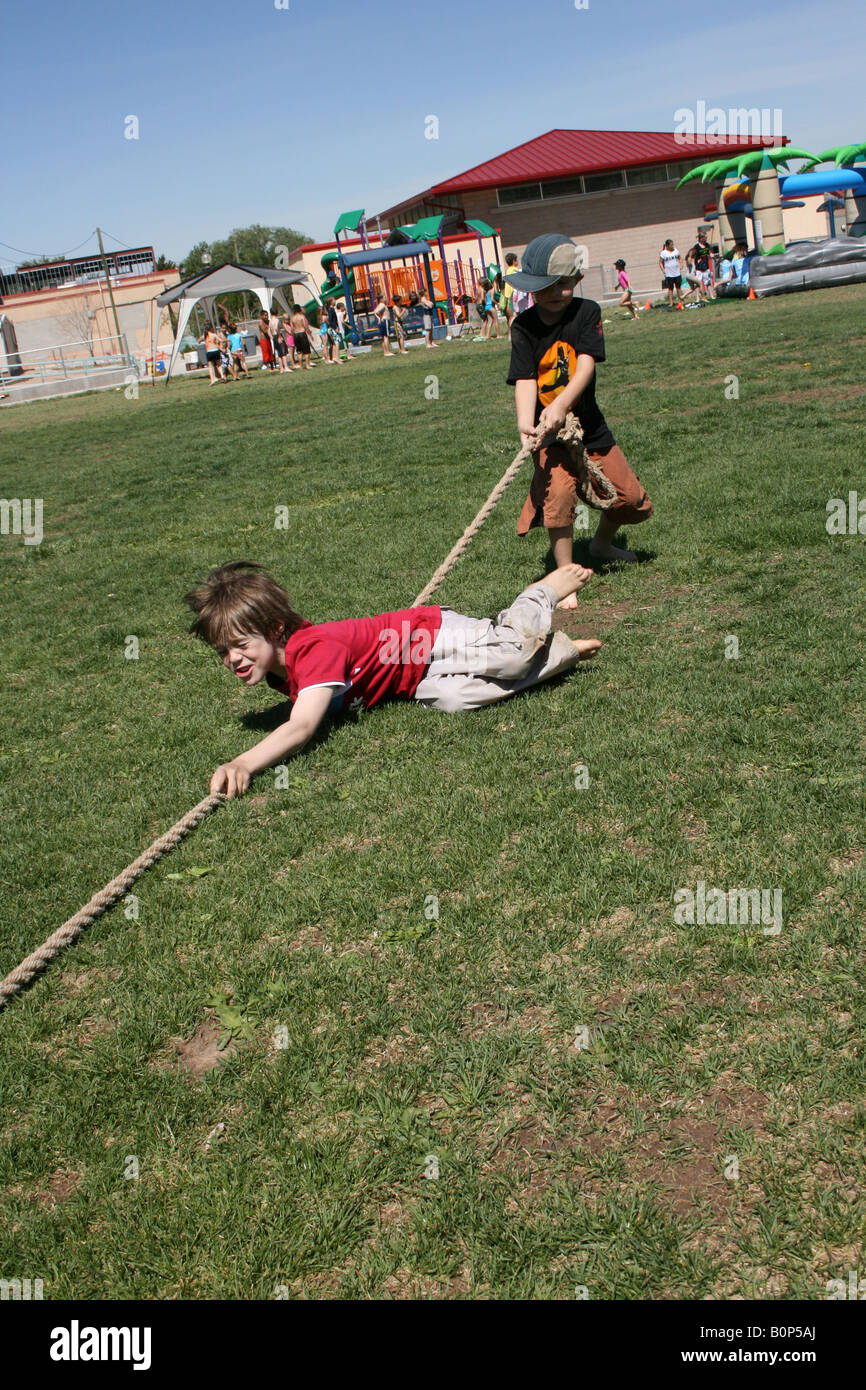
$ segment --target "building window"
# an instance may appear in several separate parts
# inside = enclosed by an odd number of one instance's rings
[[[541,186],[538,182],[519,185],[512,185],[497,189],[498,204],[501,206],[513,203],[529,201],[537,201],[541,199]]]
[[[666,164],[645,168],[627,170],[627,183],[629,187],[634,187],[667,182],[669,177]]]
[[[583,193],[583,181],[580,176],[543,182],[541,186],[542,197],[546,199],[579,195]]]
[[[601,191],[624,186],[623,170],[616,170],[592,175],[584,176],[585,191],[588,193]]]
[[[688,159],[674,163],[669,163],[667,166],[669,180],[673,181],[681,178],[692,169],[707,161],[703,160]]]

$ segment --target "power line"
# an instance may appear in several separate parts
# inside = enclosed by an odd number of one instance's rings
[[[50,253],[39,252],[39,253],[18,248],[2,242],[0,242],[0,246],[26,256],[39,257],[50,254]]]
[[[66,256],[70,256],[77,250],[79,250],[96,236],[96,229],[94,229],[84,241],[77,246],[66,252]]]
[[[131,249],[128,243],[120,241],[120,240],[111,234],[104,229],[103,229],[103,235],[108,236],[118,244],[121,248],[126,250]]]
[[[35,259],[40,258],[61,259],[71,256],[75,251],[79,250],[96,236],[95,228],[82,243],[63,253],[61,257],[56,257],[54,252],[35,252],[31,250],[25,250],[0,241],[0,246],[17,254]]]

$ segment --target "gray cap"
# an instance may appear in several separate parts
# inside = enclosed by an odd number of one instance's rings
[[[561,278],[581,275],[581,255],[576,245],[567,237],[561,234],[549,233],[535,238],[524,248],[521,271],[508,273],[505,277],[506,282],[515,288],[533,292],[544,290]]]

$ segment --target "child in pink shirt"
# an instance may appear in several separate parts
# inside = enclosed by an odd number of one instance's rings
[[[620,306],[628,308],[631,319],[637,319],[638,315],[637,308],[633,303],[629,277],[626,271],[626,264],[624,260],[619,259],[613,263],[618,272],[618,282],[622,295],[618,302]]]

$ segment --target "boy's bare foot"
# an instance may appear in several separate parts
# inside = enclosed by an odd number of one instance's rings
[[[594,657],[601,648],[602,644],[600,640],[596,639],[584,639],[580,640],[574,640],[574,645],[581,661],[590,660]]]
[[[575,594],[593,578],[593,571],[576,563],[570,563],[557,568],[536,583],[544,584],[553,589],[560,601],[557,606],[561,608],[573,608],[577,606]]]
[[[592,540],[589,546],[590,555],[594,558],[628,563],[633,563],[637,561],[637,556],[632,552],[609,543],[601,545]]]

